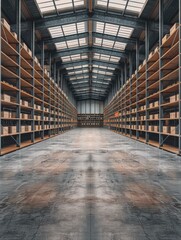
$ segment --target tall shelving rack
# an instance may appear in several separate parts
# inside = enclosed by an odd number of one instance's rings
[[[180,67],[181,63],[180,56],[181,45],[180,32],[180,24],[175,24],[170,30],[170,34],[165,35],[162,39],[162,44],[149,54],[148,59],[141,64],[132,76],[121,88],[113,98],[109,104],[104,108],[104,125],[116,132],[140,141],[160,148],[169,151],[180,154],[180,121],[180,101],[181,97],[180,84],[180,74],[181,70]]]
[[[43,66],[41,66],[38,60],[32,53],[24,43],[18,41],[17,33],[11,32],[10,27],[6,21],[2,18],[1,27],[1,99],[0,97],[1,114],[0,155],[2,155],[40,141],[47,139],[63,132],[77,126],[77,113],[76,109],[65,94],[49,75]]]

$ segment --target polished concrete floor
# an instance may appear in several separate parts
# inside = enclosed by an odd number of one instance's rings
[[[95,129],[75,129],[64,134],[13,153],[0,158],[0,240],[181,240],[181,158],[177,156],[132,140],[105,129]]]

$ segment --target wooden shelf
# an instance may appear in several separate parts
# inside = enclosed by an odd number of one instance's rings
[[[3,28],[1,40],[1,45],[2,49],[1,56],[1,70],[2,74],[1,89],[1,96],[6,96],[1,98],[1,111],[5,109],[10,112],[13,110],[15,114],[14,118],[1,117],[2,126],[6,129],[12,125],[17,127],[20,126],[31,126],[31,132],[29,128],[25,128],[29,131],[24,131],[24,129],[20,132],[11,134],[7,133],[0,136],[1,138],[0,155],[5,154],[46,139],[54,136],[72,128],[77,126],[77,112],[75,106],[71,103],[66,95],[48,74],[40,65],[36,57],[32,59],[32,53],[24,43],[18,41],[16,34],[12,33],[5,20],[2,20],[1,28]],[[31,119],[20,117],[22,113],[32,117]],[[16,52],[20,44],[20,53]],[[19,137],[21,134],[21,142],[19,142]],[[39,116],[39,119],[35,119],[35,116]],[[17,141],[20,147],[16,147]],[[27,125],[24,123],[30,123]]]
[[[104,126],[108,127],[110,130],[156,147],[175,153],[179,154],[178,144],[179,136],[177,133],[176,128],[179,122],[179,118],[178,115],[172,118],[170,113],[174,114],[178,113],[181,96],[177,96],[179,92],[179,85],[178,81],[179,77],[179,57],[178,53],[179,47],[179,38],[178,31],[175,27],[171,29],[171,34],[163,38],[162,52],[158,46],[154,51],[150,53],[146,64],[146,59],[144,62],[126,82],[120,89],[104,109]],[[162,143],[158,142],[163,138],[163,147],[159,147]],[[163,126],[163,132],[158,131]],[[161,72],[161,80],[159,77]],[[171,133],[171,126],[173,130]],[[163,66],[160,69],[159,66]]]

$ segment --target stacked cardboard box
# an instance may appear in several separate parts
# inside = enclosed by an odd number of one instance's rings
[[[13,134],[17,132],[16,128],[17,130],[16,126],[9,126],[8,129],[9,134]]]
[[[164,44],[166,42],[170,35],[168,34],[166,34],[162,39],[162,44]]]
[[[10,25],[8,23],[5,19],[1,19],[2,24],[10,31],[11,29],[10,30]]]
[[[163,133],[169,133],[170,131],[170,127],[168,126],[163,126]]]
[[[177,126],[170,126],[170,133],[173,134],[178,134],[179,133],[178,128]]]

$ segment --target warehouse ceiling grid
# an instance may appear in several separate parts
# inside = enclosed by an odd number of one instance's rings
[[[56,61],[59,61],[65,73],[64,77],[70,82],[74,93],[77,99],[81,98],[92,98],[93,96],[99,99],[103,99],[106,97],[110,84],[116,77],[116,71],[119,70],[120,62],[125,60],[127,48],[127,45],[132,43],[132,35],[135,29],[134,26],[126,26],[126,24],[112,23],[104,19],[107,15],[109,18],[109,13],[113,14],[120,14],[123,16],[129,16],[135,19],[139,19],[142,12],[148,0],[63,0],[34,0],[43,19],[51,19],[51,17],[60,16],[60,15],[64,17],[68,12],[67,18],[70,16],[75,16],[75,22],[73,23],[67,19],[65,24],[47,27],[50,37],[49,41],[47,45],[53,44],[55,52]],[[91,16],[100,11],[103,17]],[[79,13],[83,13],[82,21],[77,17]],[[87,18],[83,17],[86,12]]]

